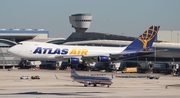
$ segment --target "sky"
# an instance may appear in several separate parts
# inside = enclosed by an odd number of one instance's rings
[[[67,38],[71,33],[75,31],[71,26],[69,22],[69,18],[72,14],[85,13],[91,14],[93,16],[90,28],[86,31],[91,32],[97,32],[115,34],[121,35],[123,34],[127,36],[131,36],[135,37],[139,35],[152,25],[161,25],[160,30],[180,30],[180,0],[0,0],[0,29],[11,29],[15,28],[22,29],[44,29],[49,30],[51,38]]]

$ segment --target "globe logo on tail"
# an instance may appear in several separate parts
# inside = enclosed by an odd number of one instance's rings
[[[138,40],[142,42],[143,44],[143,49],[144,51],[148,51],[150,47],[146,46],[148,45],[148,41],[149,43],[156,35],[159,29],[159,26],[153,26],[151,27],[144,32],[143,34],[138,37]]]

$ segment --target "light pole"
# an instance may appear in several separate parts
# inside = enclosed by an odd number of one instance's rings
[[[172,29],[171,31],[171,44],[172,42]]]
[[[147,58],[144,59],[146,60],[145,69],[147,66]]]
[[[177,44],[179,41],[179,34],[177,34]]]
[[[139,60],[137,56],[137,58],[137,68],[138,66],[138,62]]]
[[[156,62],[156,43],[154,43],[155,48],[154,55],[154,62]]]

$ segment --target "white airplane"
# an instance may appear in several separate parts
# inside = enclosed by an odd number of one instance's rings
[[[70,63],[71,64],[89,63],[96,62],[115,62],[121,60],[139,56],[146,55],[154,53],[152,46],[153,43],[160,27],[161,26],[152,26],[149,28],[141,35],[129,45],[125,47],[103,47],[89,46],[85,46],[65,45],[57,45],[49,43],[39,42],[33,42],[25,41],[21,42],[14,46],[7,50],[9,52],[21,58],[29,60],[39,60],[58,61],[65,61]]]

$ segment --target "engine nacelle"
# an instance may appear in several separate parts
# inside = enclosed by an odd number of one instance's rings
[[[111,60],[112,59],[108,56],[99,56],[98,58],[98,62],[107,62]]]
[[[69,64],[81,64],[83,61],[79,58],[71,58],[68,60]]]

